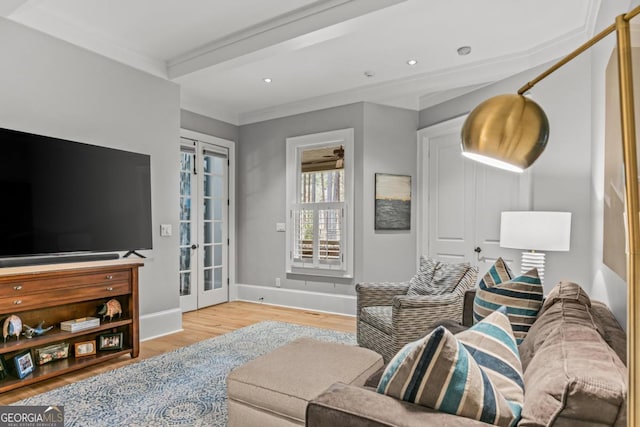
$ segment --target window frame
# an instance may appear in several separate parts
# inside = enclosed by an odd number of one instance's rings
[[[349,128],[326,132],[287,138],[286,143],[286,211],[287,218],[286,237],[286,272],[292,274],[347,278],[353,278],[354,264],[354,128]],[[304,204],[310,208],[316,209],[320,206],[342,204],[343,213],[340,246],[342,257],[340,265],[336,265],[319,263],[315,265],[302,265],[294,261],[293,256],[294,241],[296,237],[294,211],[303,205],[299,202],[302,169],[301,164],[301,155],[304,150],[321,148],[335,145],[343,145],[345,154],[343,168],[344,202],[323,202]],[[314,241],[318,234],[318,228],[314,227]]]

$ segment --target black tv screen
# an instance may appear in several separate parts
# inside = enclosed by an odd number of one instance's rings
[[[141,154],[0,128],[0,257],[7,257],[78,252],[99,252],[152,249],[150,175],[150,156]]]

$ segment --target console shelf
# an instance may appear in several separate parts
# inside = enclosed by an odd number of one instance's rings
[[[140,261],[128,260],[118,260],[39,266],[0,268],[0,331],[5,318],[11,315],[19,316],[24,324],[35,326],[44,320],[45,327],[53,325],[53,329],[40,336],[29,338],[22,336],[17,340],[15,336],[7,338],[6,343],[0,333],[0,354],[11,374],[0,380],[0,393],[31,384],[99,363],[103,363],[127,354],[134,358],[139,356],[138,269],[143,265]],[[122,308],[122,318],[102,321],[99,326],[81,331],[69,332],[60,329],[60,322],[88,316],[98,317],[97,307],[111,299],[118,299]],[[98,340],[100,335],[109,332],[122,333],[123,349],[119,350],[97,351],[95,355],[78,357],[73,354],[74,343],[94,340]],[[36,365],[34,349],[62,342],[69,344],[69,357],[42,365]],[[35,367],[34,371],[21,380],[11,373],[14,355],[25,350],[30,350]]]

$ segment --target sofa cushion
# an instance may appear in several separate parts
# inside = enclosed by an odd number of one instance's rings
[[[506,312],[506,307],[498,310],[470,329],[460,334],[462,338],[458,339],[444,327],[439,327],[422,339],[406,345],[389,363],[382,376],[377,391],[403,400],[449,413],[497,425],[509,426],[515,423],[519,417],[523,400],[522,375],[515,341]]]
[[[534,355],[525,372],[525,383],[526,391],[521,426],[573,425],[623,425],[626,418],[626,369],[611,347],[607,345],[596,330],[581,324],[564,324],[549,335],[542,346]]]
[[[590,312],[591,301],[582,288],[578,285],[571,282],[561,281],[551,290],[543,305],[535,322],[529,330],[527,336],[519,346],[520,355],[524,371],[535,354],[541,348],[547,338],[558,328],[562,327],[566,323],[588,326],[595,330],[597,326]]]
[[[480,282],[474,301],[474,321],[477,323],[499,307],[506,306],[508,315],[518,344],[522,342],[532,324],[535,322],[537,314],[541,307],[543,298],[543,288],[536,269],[531,270],[525,274],[512,279],[504,280],[512,274],[502,259],[498,259],[496,263],[487,273]]]
[[[423,256],[421,256],[419,269],[415,276],[411,279],[407,295],[440,295],[450,293],[457,285],[470,268],[470,264],[468,262],[456,264],[452,264],[441,262],[437,260]]]
[[[582,287],[575,283],[567,281],[561,281],[552,289],[546,297],[539,314],[540,315],[548,308],[560,300],[571,300],[586,306],[591,307],[592,303],[590,298],[582,288]]]
[[[602,316],[592,311],[592,305],[601,306],[590,301],[579,285],[568,282],[561,282],[551,292],[540,314],[523,343],[519,347],[523,364],[526,393],[521,426],[558,425],[626,425],[626,413],[627,372],[625,366],[616,353],[602,337],[598,320]]]

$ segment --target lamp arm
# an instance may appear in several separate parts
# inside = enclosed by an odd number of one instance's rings
[[[637,360],[639,354],[638,347],[640,343],[640,326],[638,322],[639,318],[636,311],[640,304],[640,293],[637,288],[640,283],[640,211],[638,188],[638,176],[633,81],[631,43],[629,23],[623,14],[616,19],[618,72],[620,99],[620,106],[625,183],[628,238],[627,281],[627,307],[628,331],[627,348],[629,364],[629,379],[628,408],[627,418],[630,426],[638,425],[640,413],[640,379]]]
[[[519,89],[517,93],[521,95],[525,94],[528,91],[536,84],[563,66],[607,36],[616,30],[616,23],[615,23],[606,28],[589,40],[567,55],[562,59]],[[640,14],[640,6],[638,6],[620,17],[627,22],[635,16]]]

